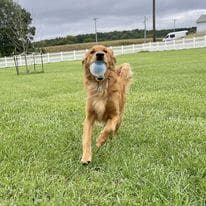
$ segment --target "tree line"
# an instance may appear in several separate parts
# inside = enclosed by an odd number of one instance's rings
[[[65,37],[60,37],[52,39],[39,41],[34,43],[35,47],[46,47],[59,45],[72,44],[83,43],[94,42],[95,40],[95,34],[83,34],[74,36],[69,35]],[[105,33],[99,32],[98,35],[98,41],[105,41],[116,40],[129,39],[133,39],[144,38],[144,30],[139,29],[135,29],[133,30],[119,31],[107,32],[103,32]],[[156,37],[159,38],[163,38],[167,33],[175,31],[173,29],[165,29],[163,30],[157,30],[156,33]],[[176,31],[187,30],[191,33],[195,33],[196,29],[196,27],[191,27],[189,28],[180,28],[176,29]],[[147,36],[148,38],[152,38],[153,31],[149,30],[148,32],[147,30]]]

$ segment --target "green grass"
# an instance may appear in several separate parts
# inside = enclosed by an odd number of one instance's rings
[[[16,76],[14,69],[6,69],[0,70],[0,205],[122,205],[179,205],[206,205],[206,60],[205,55],[206,49],[189,50],[147,53],[141,53],[117,57],[118,63],[129,62],[133,66],[134,78],[126,106],[123,124],[116,138],[108,141],[98,152],[95,146],[95,140],[101,128],[95,128],[93,142],[93,162],[86,167],[80,164],[81,150],[82,123],[84,118],[85,94],[82,83],[83,73],[80,61],[49,64],[45,66],[45,73]]]

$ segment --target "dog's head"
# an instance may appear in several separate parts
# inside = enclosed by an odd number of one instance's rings
[[[84,57],[83,63],[82,61],[85,71],[86,77],[90,79],[96,79],[97,81],[101,81],[105,79],[109,71],[110,70],[114,70],[115,65],[116,61],[112,50],[102,45],[97,45],[93,47],[86,53],[85,59]]]

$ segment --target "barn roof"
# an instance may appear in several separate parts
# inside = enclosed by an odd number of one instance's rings
[[[195,22],[200,23],[206,22],[206,15],[201,15],[197,20],[197,21]]]

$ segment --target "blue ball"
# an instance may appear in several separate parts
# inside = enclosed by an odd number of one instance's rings
[[[104,75],[106,71],[106,66],[104,62],[102,61],[97,61],[93,63],[90,65],[90,71],[92,74],[93,75],[96,77],[104,77]]]

